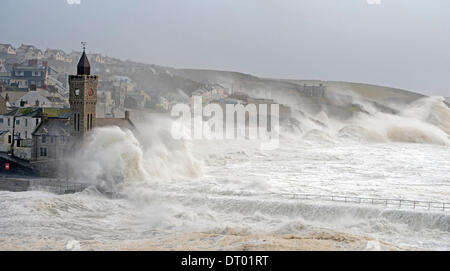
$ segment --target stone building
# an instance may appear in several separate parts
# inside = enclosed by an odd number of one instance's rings
[[[7,113],[7,102],[5,98],[3,98],[0,94],[0,114],[4,114]]]
[[[126,129],[134,130],[135,128],[129,117],[129,113],[127,111],[124,118],[97,118],[96,111],[96,107],[98,94],[98,77],[95,75],[91,75],[91,67],[84,49],[82,55],[78,63],[76,75],[69,75],[69,98],[70,110],[65,114],[51,117],[47,116],[36,129],[33,135],[33,145],[31,162],[33,169],[41,175],[64,176],[67,174],[68,164],[65,163],[65,158],[81,146],[94,128],[105,126],[116,126]]]
[[[90,131],[96,126],[96,109],[98,85],[98,77],[94,75],[90,75],[90,64],[85,52],[84,50],[77,67],[77,75],[69,75],[69,86],[70,90],[69,95],[69,102],[71,111],[70,124],[72,137],[78,140],[82,140],[86,135]]]

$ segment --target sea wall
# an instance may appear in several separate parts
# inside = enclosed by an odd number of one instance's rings
[[[29,191],[28,190],[30,186],[30,181],[28,180],[5,179],[0,179],[0,191],[20,192],[27,191]]]

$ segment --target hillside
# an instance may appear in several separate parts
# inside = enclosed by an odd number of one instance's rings
[[[143,91],[153,97],[163,96],[171,100],[184,100],[197,90],[204,90],[211,89],[219,85],[225,88],[230,92],[243,92],[258,98],[269,98],[284,104],[293,105],[302,105],[308,107],[317,107],[317,103],[330,102],[329,97],[343,97],[349,101],[360,99],[387,105],[394,103],[408,103],[424,96],[410,91],[382,86],[347,82],[304,80],[294,80],[263,78],[238,72],[226,71],[191,69],[179,69],[119,59],[95,53],[88,54],[92,67],[92,71],[99,76],[101,81],[115,80],[113,78],[129,78],[137,91]],[[58,74],[54,76],[63,81],[67,79],[67,75],[75,72],[77,62],[82,52],[73,52],[69,54],[59,50],[69,61],[59,61],[54,58],[45,59]],[[299,91],[304,85],[311,86],[317,86],[322,85],[326,87],[327,99],[308,99],[304,97],[299,97]]]

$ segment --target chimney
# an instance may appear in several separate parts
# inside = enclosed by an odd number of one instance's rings
[[[130,120],[130,113],[127,109],[125,112],[125,118],[126,120]]]
[[[37,59],[29,59],[28,62],[28,66],[36,66],[37,64]]]

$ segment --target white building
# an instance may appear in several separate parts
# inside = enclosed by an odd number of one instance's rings
[[[41,50],[32,45],[26,45],[22,44],[16,51],[18,55],[19,55],[23,57],[27,60],[34,59],[40,59],[44,58],[44,55]]]
[[[65,53],[61,50],[55,49],[47,49],[44,54],[45,58],[50,59],[54,59],[58,61],[65,61],[66,57]]]
[[[16,51],[14,47],[10,44],[0,44],[0,53],[10,55],[16,55]]]
[[[11,133],[7,130],[3,131],[0,131],[0,152],[4,152],[6,153],[10,152],[11,149],[12,137]]]
[[[0,131],[8,131],[15,134],[17,139],[32,139],[32,133],[35,129],[42,119],[42,109],[23,108],[21,109],[15,109],[7,113],[0,116]]]
[[[44,56],[48,59],[53,59],[57,61],[70,63],[72,62],[72,58],[66,55],[67,54],[63,51],[58,49],[46,49]]]
[[[41,122],[43,118],[42,109],[35,109],[28,108],[24,109],[16,109],[0,116],[0,151],[5,152],[10,152],[12,146],[14,149],[14,155],[22,159],[27,160],[31,159],[32,135],[36,128]],[[12,144],[12,140],[14,140],[14,144]]]

